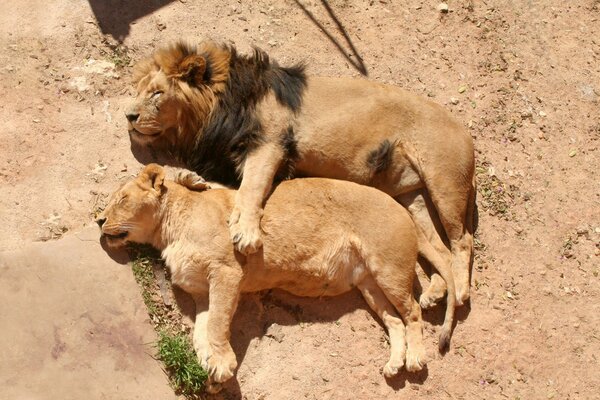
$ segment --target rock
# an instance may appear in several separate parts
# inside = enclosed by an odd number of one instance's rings
[[[276,323],[272,323],[268,328],[265,334],[265,336],[270,338],[280,343],[282,342],[285,336],[282,329],[281,325],[280,325]]]
[[[457,105],[459,103],[459,99],[455,97],[451,97],[450,99],[450,103],[454,105]]]
[[[162,22],[158,22],[156,25],[158,30],[161,31],[165,30],[167,26],[166,25],[166,24]]]
[[[532,116],[532,112],[528,110],[527,111],[523,111],[521,114],[521,118],[524,119],[531,118]]]
[[[463,93],[467,90],[467,87],[464,85],[463,85],[459,87],[458,92],[462,94]]]
[[[539,113],[538,113],[540,117],[545,117],[548,115],[543,111],[539,111]]]
[[[568,157],[573,157],[577,155],[577,150],[575,149],[571,149],[568,155],[570,156]]]
[[[449,8],[447,3],[440,3],[437,7],[438,11],[442,13],[447,13],[449,12]]]

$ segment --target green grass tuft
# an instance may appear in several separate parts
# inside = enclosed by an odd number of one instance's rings
[[[160,338],[156,343],[157,357],[163,364],[172,386],[176,393],[184,395],[187,399],[199,399],[207,377],[207,373],[200,365],[188,335],[181,330],[181,317],[178,310],[170,309],[163,303],[159,287],[155,279],[154,270],[156,265],[164,266],[158,251],[150,246],[146,245],[130,245],[129,252],[132,262],[132,269],[135,279],[142,291],[142,297],[155,330]]]
[[[198,360],[188,336],[184,334],[175,334],[164,331],[159,333],[159,338],[157,345],[158,358],[163,362],[168,373],[172,384],[175,389],[182,394],[191,398],[200,394],[207,377],[206,371],[199,365]]]

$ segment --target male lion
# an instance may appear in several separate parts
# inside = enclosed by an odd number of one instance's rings
[[[412,295],[417,253],[430,260],[447,280],[448,289],[446,317],[441,332],[439,344],[441,349],[449,343],[454,313],[454,285],[452,272],[426,238],[419,234],[408,212],[390,197],[378,190],[344,181],[314,178],[290,180],[279,184],[267,200],[262,221],[264,244],[258,252],[245,256],[236,251],[230,239],[226,219],[234,207],[236,191],[229,189],[208,189],[208,185],[193,172],[180,173],[176,181],[165,180],[163,167],[151,163],[133,180],[126,183],[115,192],[98,222],[109,246],[119,246],[127,242],[149,243],[158,248],[171,271],[172,281],[194,297],[196,304],[196,319],[193,340],[198,356],[214,382],[223,382],[232,377],[237,361],[229,342],[229,327],[241,292],[251,292],[274,288],[281,288],[301,296],[334,296],[358,287],[370,307],[379,315],[389,332],[392,355],[383,370],[386,377],[394,376],[405,363],[408,371],[419,371],[425,364],[425,352],[422,341],[421,308]]]
[[[397,88],[360,79],[306,77],[303,66],[281,67],[258,48],[250,55],[239,55],[233,47],[206,41],[196,47],[180,42],[156,51],[153,56],[138,63],[134,73],[138,95],[126,112],[132,140],[167,148],[175,153],[184,164],[207,179],[239,187],[232,213],[229,217],[230,235],[238,250],[245,254],[256,252],[262,245],[260,225],[263,202],[268,195],[273,181],[295,176],[325,177],[351,181],[375,187],[389,194],[408,208],[416,222],[439,252],[451,263],[455,274],[458,304],[469,298],[469,272],[472,249],[472,220],[474,205],[474,152],[472,138],[441,106]],[[443,296],[445,288],[439,276],[433,276],[431,284],[420,303],[426,308]],[[451,254],[438,234],[426,205],[425,198],[433,203],[451,250]]]

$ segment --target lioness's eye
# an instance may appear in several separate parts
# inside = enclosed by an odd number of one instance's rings
[[[151,98],[156,98],[162,94],[164,92],[159,90],[158,91],[154,91],[151,96]]]
[[[122,202],[126,199],[127,195],[123,195],[118,201],[117,204],[120,204]]]

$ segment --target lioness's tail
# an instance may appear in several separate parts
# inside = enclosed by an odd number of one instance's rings
[[[447,289],[447,307],[438,345],[440,352],[444,351],[449,345],[452,333],[456,303],[456,296],[454,278],[450,265],[445,262],[426,237],[418,226],[416,227],[418,242],[418,248],[419,255],[426,259],[440,274],[446,283]]]

